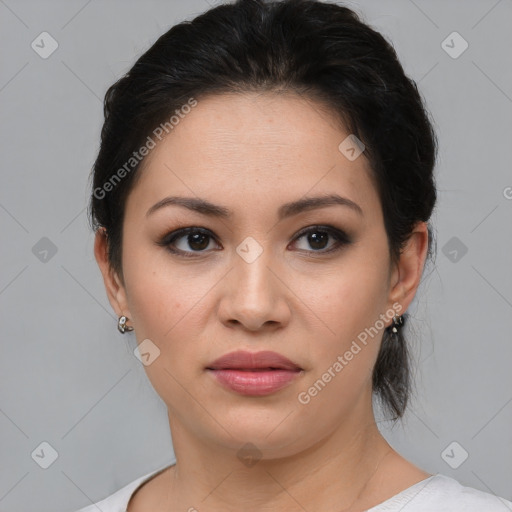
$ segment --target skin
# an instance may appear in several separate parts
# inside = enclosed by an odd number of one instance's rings
[[[241,95],[220,95],[204,98],[147,157],[141,178],[128,196],[123,227],[123,277],[117,275],[107,263],[105,235],[99,229],[95,241],[95,256],[103,275],[108,298],[117,315],[126,315],[139,343],[149,338],[161,353],[144,371],[166,405],[177,463],[141,486],[129,504],[129,512],[151,510],[155,512],[181,510],[236,511],[362,510],[376,505],[429,476],[395,452],[378,431],[372,407],[371,377],[383,333],[383,329],[307,404],[300,403],[296,396],[311,387],[361,333],[397,302],[405,313],[420,283],[428,246],[427,225],[418,222],[397,263],[391,262],[380,202],[364,154],[350,162],[337,147],[349,134],[319,105],[292,94],[250,93]],[[217,357],[237,349],[278,351],[305,370],[288,387],[265,397],[246,397],[222,388],[204,368]],[[277,210],[283,203],[334,192],[360,205],[362,215],[347,206],[334,205],[300,213],[278,222]],[[150,207],[169,195],[202,198],[229,209],[233,216],[219,220],[178,206],[168,206],[146,215]],[[352,240],[335,252],[325,253],[337,243],[332,237],[316,247],[305,236],[295,239],[300,229],[317,225],[330,225],[346,232]],[[188,225],[212,232],[201,247],[182,236],[174,245],[193,257],[177,256],[157,243],[167,234]],[[250,264],[237,254],[236,248],[250,235],[264,252]],[[239,449],[249,441],[257,447],[262,458],[249,468],[236,456]]]

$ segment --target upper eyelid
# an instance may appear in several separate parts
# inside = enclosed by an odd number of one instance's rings
[[[170,232],[163,237],[161,245],[169,245],[191,233],[198,232],[211,237],[219,244],[218,237],[210,229],[197,226],[186,226],[188,227],[179,228]],[[311,231],[316,229],[320,231],[323,230],[327,232],[332,236],[337,235],[342,238],[345,237],[349,242],[351,238],[345,230],[337,227],[320,224],[313,224],[300,229],[293,237],[292,242],[304,236]],[[205,251],[189,251],[200,253]]]
[[[178,228],[168,232],[163,238],[167,238],[172,235],[174,237],[183,236],[191,232],[200,232],[211,236],[217,239],[217,236],[211,229],[198,226],[185,226],[187,227]],[[301,235],[313,229],[317,229],[319,230],[323,229],[327,231],[338,231],[345,234],[345,230],[341,228],[324,224],[312,224],[302,228],[298,230],[294,237]]]

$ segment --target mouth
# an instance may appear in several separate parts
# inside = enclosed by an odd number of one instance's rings
[[[218,371],[225,370],[245,371],[248,372],[262,372],[279,370],[287,370],[285,369],[286,368],[276,367],[262,367],[240,368],[232,367],[226,368],[213,368],[207,367],[208,370],[220,370]],[[295,371],[295,370],[288,370],[286,371]],[[297,370],[296,371],[300,371],[300,369]]]
[[[252,371],[267,371],[280,370],[299,371],[303,369],[300,366],[284,356],[276,352],[270,351],[251,352],[238,350],[224,355],[212,362],[206,369],[211,370],[227,370]]]
[[[245,351],[237,351],[226,354],[205,368],[223,387],[238,394],[253,396],[262,396],[271,394],[285,387],[305,371],[297,364],[278,353],[269,351],[253,353]]]

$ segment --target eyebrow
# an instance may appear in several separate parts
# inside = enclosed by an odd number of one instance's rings
[[[339,205],[348,207],[360,215],[363,215],[363,211],[358,204],[347,198],[334,194],[328,195],[302,198],[298,200],[281,205],[278,210],[278,219],[281,220],[298,214],[307,211],[335,205]],[[151,207],[146,213],[146,217],[163,208],[172,205],[184,207],[192,211],[208,216],[220,218],[230,218],[232,214],[229,209],[200,198],[173,196],[169,196],[159,201]]]

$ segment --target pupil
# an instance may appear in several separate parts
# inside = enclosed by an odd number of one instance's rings
[[[310,234],[308,238],[309,238],[309,242],[313,248],[321,249],[325,248],[325,243],[321,243],[327,241],[329,235],[327,233],[323,232],[313,232],[315,233]],[[316,245],[320,243],[320,246]],[[320,236],[317,235],[321,233]]]
[[[193,248],[200,250],[201,249],[205,249],[208,245],[208,235],[200,233],[195,233],[197,234],[189,234],[188,238],[189,242],[189,245]],[[198,240],[202,241],[203,243],[198,242]]]

